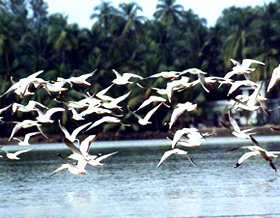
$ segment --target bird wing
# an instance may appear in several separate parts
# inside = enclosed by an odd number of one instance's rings
[[[259,95],[263,85],[263,81],[259,86],[258,84],[256,89],[255,87],[255,89],[251,96],[250,96],[247,104],[251,106],[251,105],[255,105],[256,104],[258,95]]]
[[[270,161],[272,160],[267,154],[266,150],[258,149],[260,150],[258,150],[261,155],[265,160]]]
[[[97,161],[99,163],[103,160],[113,155],[118,153],[118,151],[110,153],[109,154],[103,155],[100,156],[93,160],[95,161],[93,162]]]
[[[237,66],[235,65],[239,65],[241,64],[237,61],[233,59],[230,59],[230,60],[233,64],[233,65]]]
[[[64,133],[66,139],[67,138],[71,138],[70,134],[67,129],[63,126],[61,124],[60,120],[58,120],[59,126],[63,133]]]
[[[78,77],[80,79],[85,80],[94,75],[97,70],[96,68],[94,71],[90,73],[84,74]]]
[[[64,142],[68,148],[69,147],[72,151],[72,152],[83,156],[83,155],[79,149],[73,144],[74,143],[69,140],[70,139],[64,138]]]
[[[31,149],[24,149],[26,150],[21,150],[14,153],[17,157],[19,154],[27,152],[33,150]]]
[[[173,148],[172,150],[169,150],[164,153],[161,158],[157,166],[158,167],[160,167],[162,164],[168,157],[176,152]]]
[[[44,105],[39,102],[35,101],[31,100],[33,101],[29,101],[29,103],[32,102],[34,102],[35,105],[38,105],[43,108],[48,109],[48,107]]]
[[[244,59],[242,62],[242,67],[247,68],[249,68],[251,64],[254,64],[252,63],[257,64],[265,65],[265,63],[263,63],[263,62],[251,59]]]
[[[236,74],[236,71],[233,70],[229,72],[224,76],[224,79],[228,79],[232,77],[232,76]]]
[[[206,84],[205,80],[205,76],[203,74],[199,73],[198,76],[200,82],[204,90],[209,93],[210,92],[205,86],[205,82]]]
[[[277,170],[273,162],[272,161],[271,159],[269,162],[269,163],[271,167],[275,170],[276,173],[277,171]]]
[[[229,119],[232,126],[235,131],[239,132],[240,130],[240,128],[237,123],[235,119],[234,118],[232,111],[230,109],[229,114]]]
[[[122,77],[114,68],[112,71],[115,73],[117,79],[118,78]]]
[[[89,126],[92,122],[90,122],[85,124],[81,126],[80,126],[73,131],[71,135],[71,137],[76,138],[79,133],[85,128]]]
[[[115,117],[106,116],[104,117],[103,117],[99,120],[95,121],[89,128],[88,127],[86,131],[87,131],[95,127],[100,125],[101,123],[108,122],[115,123],[120,122],[120,119],[119,119]]]
[[[50,174],[50,177],[59,172],[63,170],[68,169],[68,164],[62,164],[62,165]]]
[[[16,137],[13,137],[13,140],[17,140],[19,143],[24,141],[22,141],[22,140]]]
[[[49,120],[50,118],[53,114],[57,112],[62,112],[66,110],[64,108],[54,107],[56,108],[52,108],[47,111],[45,115]]]
[[[188,153],[185,154],[188,160],[196,167],[196,164],[195,163],[189,155],[186,154]]]
[[[20,85],[20,82],[16,82],[18,83],[13,84],[7,91],[3,93],[0,97],[1,98],[5,95],[15,90],[20,87],[21,83]]]
[[[117,104],[122,101],[124,100],[130,95],[131,91],[129,91],[129,92],[113,100],[117,103],[115,104]]]
[[[245,160],[252,156],[254,156],[260,153],[257,151],[253,151],[251,152],[247,152],[242,155],[239,159],[235,166],[235,168],[242,164]]]
[[[143,102],[137,110],[134,111],[137,111],[143,108],[153,102],[165,102],[166,100],[166,99],[159,96],[150,96],[148,99]]]
[[[162,72],[160,73],[154,74],[150,76],[146,77],[149,78],[156,78],[162,76]]]
[[[2,113],[10,107],[13,105],[11,104],[5,107],[0,109],[0,115]]]
[[[248,129],[242,130],[242,132],[246,133],[252,131],[256,129],[257,128],[250,128]],[[249,133],[252,134],[256,134],[254,133]]]
[[[81,152],[85,157],[89,152],[90,146],[93,141],[95,141],[96,137],[96,135],[91,135],[89,136],[81,142],[81,143],[79,148]]]
[[[30,138],[31,137],[35,135],[40,134],[40,132],[31,132],[33,133],[29,133],[25,135],[24,140],[27,144]]]
[[[103,123],[104,122],[106,122],[106,117],[104,117],[96,121],[88,128],[85,130],[87,131]]]
[[[96,94],[97,97],[102,99],[102,98],[114,84],[112,84],[106,88],[102,90],[97,93]]]
[[[44,116],[44,114],[40,109],[36,108],[36,112],[38,113],[38,117],[40,117]]]
[[[76,167],[79,169],[84,169],[88,163],[88,161],[84,160],[79,160],[77,163]]]
[[[20,123],[17,123],[14,127],[8,141],[10,141],[16,133],[17,132],[22,128],[22,124],[21,126]]]
[[[183,135],[189,133],[189,129],[188,128],[184,128],[180,130],[177,130],[175,134],[174,135],[172,142],[172,149],[174,149],[177,143]]]
[[[273,70],[271,79],[267,88],[267,92],[271,92],[270,91],[274,86],[280,78],[280,65]]]
[[[169,125],[169,129],[171,129],[171,128],[176,121],[178,117],[182,114],[181,108],[178,107],[174,109],[171,116]]]
[[[28,80],[34,79],[39,75],[44,72],[42,71],[44,70],[39,70],[41,71],[38,71],[28,76],[26,79],[28,78]]]
[[[127,107],[130,113],[131,112],[138,120],[142,119],[142,117],[141,116],[134,112],[130,109],[129,104]]]
[[[231,94],[241,86],[243,85],[243,82],[241,81],[237,81],[233,83],[232,82],[231,88],[229,90],[227,95],[229,96]]]
[[[150,111],[148,112],[144,118],[144,120],[147,120],[148,121],[155,112],[162,104],[161,102],[160,104],[155,107]]]
[[[132,77],[136,78],[143,79],[143,77],[136,74],[130,73],[125,73],[124,72],[123,77],[129,79]]]
[[[220,121],[220,125],[230,130],[232,130],[232,128],[224,122],[222,121]]]
[[[256,139],[251,135],[249,135],[250,138],[253,143],[258,146],[262,147]]]
[[[269,117],[271,116],[271,114],[266,105],[265,102],[261,101],[257,101],[259,102],[262,109],[265,114]]]

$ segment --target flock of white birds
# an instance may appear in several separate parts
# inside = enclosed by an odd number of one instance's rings
[[[267,109],[266,104],[267,99],[261,92],[264,82],[258,83],[250,80],[250,75],[255,69],[250,65],[266,65],[260,61],[249,59],[245,59],[240,63],[232,59],[231,60],[234,66],[230,72],[226,73],[224,77],[208,76],[206,72],[196,68],[187,69],[181,72],[175,71],[168,71],[155,74],[145,78],[135,74],[129,73],[121,74],[114,70],[115,78],[108,87],[92,95],[88,92],[82,94],[83,98],[77,101],[68,101],[60,102],[61,100],[53,99],[59,103],[63,103],[64,107],[57,107],[49,108],[41,103],[31,99],[26,106],[18,103],[13,103],[1,109],[0,114],[21,112],[36,115],[33,119],[28,119],[21,121],[4,121],[5,116],[0,117],[1,122],[15,123],[8,141],[16,140],[19,146],[25,146],[29,145],[29,138],[41,133],[45,138],[49,138],[43,131],[42,125],[46,126],[53,123],[57,123],[64,136],[64,143],[72,152],[71,156],[65,157],[59,154],[58,155],[65,163],[51,173],[53,175],[63,170],[67,170],[73,174],[87,174],[85,169],[87,165],[96,166],[102,166],[101,161],[117,153],[115,152],[103,155],[92,155],[89,153],[91,145],[96,139],[98,135],[89,135],[90,130],[106,123],[113,123],[126,126],[131,125],[124,123],[122,119],[124,111],[120,105],[124,100],[128,98],[133,90],[128,92],[121,96],[114,98],[107,93],[114,86],[125,86],[134,83],[142,89],[151,89],[155,94],[150,95],[148,99],[142,101],[140,106],[133,110],[127,105],[128,112],[135,116],[139,124],[143,126],[151,124],[151,117],[155,115],[159,107],[174,108],[168,123],[169,130],[173,135],[171,149],[165,152],[158,163],[158,167],[171,155],[176,154],[185,156],[195,167],[196,165],[185,150],[181,147],[192,148],[200,146],[203,139],[213,134],[209,133],[202,133],[196,128],[192,127],[188,128],[176,129],[176,122],[181,115],[187,112],[198,110],[197,104],[188,101],[174,105],[172,100],[174,95],[187,89],[191,89],[197,86],[201,86],[204,91],[209,92],[215,82],[220,86],[225,85],[229,86],[228,96],[231,98],[227,107],[230,124],[223,121],[220,124],[231,131],[233,135],[241,139],[250,140],[252,145],[229,149],[228,151],[233,151],[239,149],[244,149],[249,151],[242,155],[235,165],[237,167],[242,164],[245,160],[252,156],[259,156],[268,161],[271,167],[277,171],[272,159],[276,158],[280,151],[268,151],[261,146],[253,136],[253,132],[254,128],[246,129],[241,129],[234,117],[236,111],[244,110],[249,111],[256,111],[261,109],[269,116],[271,110]],[[53,93],[62,93],[66,92],[75,85],[87,87],[93,86],[87,80],[95,74],[96,70],[94,72],[66,79],[59,77],[54,81],[47,81],[39,77],[44,71],[39,71],[14,83],[1,97],[14,93],[22,98],[35,95],[37,90],[44,89],[51,97]],[[73,117],[70,117],[78,123],[87,121],[88,115],[97,114],[103,118],[82,124],[71,133],[62,125],[60,119],[54,120],[52,118],[55,113],[60,113],[65,111],[71,111]],[[166,88],[146,87],[141,84],[143,80],[150,80],[161,77],[166,78]],[[266,91],[270,92],[280,79],[280,65],[273,70],[271,78]],[[32,149],[26,149],[11,153],[2,148],[6,155],[0,157],[15,160],[19,160],[19,155],[25,152],[30,152]],[[254,90],[252,94],[248,96],[242,95],[233,95],[242,86],[250,87]],[[37,129],[38,131],[27,133],[23,139],[15,137],[21,129]],[[153,108],[146,114],[140,116],[139,113],[143,108],[148,106]],[[88,137],[81,141],[79,134],[83,134]],[[73,144],[77,141],[79,146]]]

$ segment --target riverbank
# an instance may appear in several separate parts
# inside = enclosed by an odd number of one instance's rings
[[[128,140],[135,140],[162,139],[166,139],[169,135],[171,138],[172,134],[170,132],[148,131],[143,132],[129,132],[131,133],[123,132],[117,132],[119,133],[112,132],[108,132],[99,134],[97,141],[105,141]],[[63,142],[64,136],[61,134],[53,134],[48,136],[48,140],[41,135],[33,136],[30,140],[30,144],[39,143],[56,143]],[[212,137],[219,137],[232,136],[231,131],[227,129],[219,127],[207,127],[199,129],[201,133],[207,133],[205,132],[213,133]],[[276,131],[271,129],[271,127],[280,128],[280,126],[270,125],[263,125],[265,126],[255,127],[254,131],[256,136],[269,136],[280,135],[280,131]],[[3,145],[14,144],[18,141],[12,140],[8,143],[8,138],[0,138],[0,144]]]

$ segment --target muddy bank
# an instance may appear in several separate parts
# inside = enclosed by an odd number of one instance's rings
[[[147,131],[143,132],[138,132],[132,133],[120,132],[116,133],[112,132],[100,133],[97,140],[100,141],[105,141],[126,140],[130,140],[153,139],[165,139],[167,136],[172,137],[172,133],[168,132],[150,131]],[[40,135],[32,137],[30,141],[31,144],[40,143],[48,143],[63,142],[64,137],[62,134],[56,135],[52,134],[54,135],[48,135],[49,138],[47,139]],[[212,132],[213,136],[211,137],[228,136],[232,136],[231,131],[228,130],[224,128],[216,127],[210,127],[206,128],[201,128],[200,131],[202,133],[208,132]],[[253,131],[257,133],[254,135],[279,135],[280,137],[280,131],[276,131],[271,129],[271,127],[280,128],[280,126],[266,125],[264,126],[258,127]],[[0,144],[3,145],[11,144],[15,144],[18,142],[15,140],[11,140],[11,142],[8,142],[8,138],[0,138]],[[87,136],[86,135],[82,135],[79,139],[83,139]]]

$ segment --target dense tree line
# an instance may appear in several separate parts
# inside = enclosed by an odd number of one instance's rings
[[[232,68],[230,57],[239,61],[245,58],[257,59],[266,63],[265,68],[259,68],[253,75],[253,80],[268,79],[273,69],[279,64],[280,56],[280,0],[275,1],[263,6],[239,8],[233,7],[225,9],[218,20],[215,26],[208,28],[205,20],[197,15],[191,10],[186,10],[174,0],[159,0],[152,20],[138,15],[141,7],[135,3],[121,3],[118,8],[112,6],[109,2],[103,1],[97,6],[93,8],[91,29],[81,28],[76,24],[69,24],[66,16],[59,14],[49,14],[47,4],[42,0],[0,0],[0,75],[1,87],[0,92],[3,93],[11,84],[10,78],[18,79],[42,69],[44,79],[55,79],[59,76],[63,78],[90,72],[94,69],[99,69],[94,78],[95,86],[89,91],[93,92],[107,86],[114,77],[111,69],[115,69],[121,72],[132,72],[145,77],[162,71],[175,70],[179,71],[194,67],[199,68],[211,75],[222,76]],[[206,96],[208,100],[222,99],[223,95],[218,95],[216,90]],[[194,89],[194,93],[189,93],[200,102],[204,102],[206,93],[197,94]],[[143,97],[143,93],[136,94],[129,103],[133,106]],[[159,85],[164,81],[160,78],[144,85]],[[47,93],[34,96],[34,100],[42,100]],[[12,99],[3,98],[0,105],[6,105]],[[52,104],[46,100],[45,104]]]

